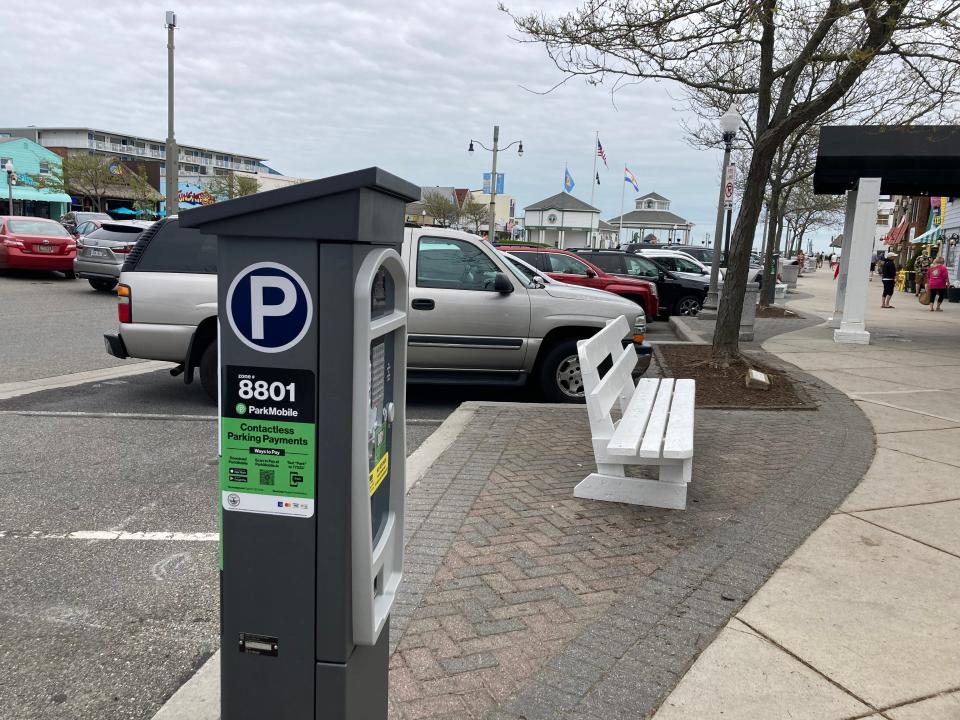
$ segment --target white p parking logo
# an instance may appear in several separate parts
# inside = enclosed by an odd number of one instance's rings
[[[309,328],[313,312],[311,296],[306,284],[300,276],[290,268],[279,263],[261,262],[246,267],[235,276],[228,290],[226,301],[228,321],[236,336],[246,345],[260,352],[275,353],[290,349],[301,340]]]

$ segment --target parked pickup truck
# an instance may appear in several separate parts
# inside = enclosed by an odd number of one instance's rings
[[[561,283],[545,283],[526,275],[478,236],[455,230],[427,227],[406,227],[401,253],[409,278],[408,339],[408,378],[409,382],[441,383],[522,384],[533,380],[547,400],[561,402],[583,401],[583,390],[575,342],[592,335],[609,320],[625,314],[633,333],[624,341],[634,343],[644,372],[649,365],[652,348],[644,339],[647,321],[640,305],[610,293]],[[119,332],[105,335],[107,352],[114,356],[173,361],[179,366],[170,372],[190,383],[198,370],[202,387],[213,398],[217,392],[217,311],[216,238],[180,226],[176,217],[160,221],[144,232],[123,267],[118,290]]]

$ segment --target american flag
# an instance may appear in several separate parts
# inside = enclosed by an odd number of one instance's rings
[[[606,155],[598,138],[597,139],[597,155],[604,161],[605,167],[609,168]]]

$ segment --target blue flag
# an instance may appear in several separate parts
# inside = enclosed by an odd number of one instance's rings
[[[571,192],[575,185],[575,183],[568,169],[565,169],[564,189],[567,193]]]

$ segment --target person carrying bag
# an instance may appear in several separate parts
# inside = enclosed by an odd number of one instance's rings
[[[944,264],[943,258],[938,256],[934,260],[928,271],[928,275],[927,290],[924,291],[928,296],[928,300],[925,304],[929,304],[931,311],[942,311],[941,305],[947,294],[947,290],[949,278],[949,273]],[[936,307],[934,307],[934,300],[936,300]]]

